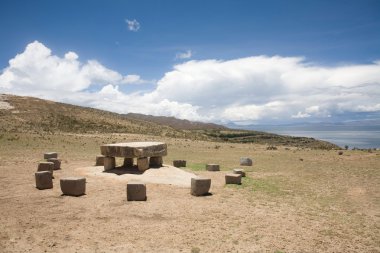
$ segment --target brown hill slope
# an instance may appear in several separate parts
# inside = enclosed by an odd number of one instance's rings
[[[132,114],[128,116],[96,109],[77,106],[29,97],[25,97],[10,95],[0,95],[0,132],[56,133],[62,132],[69,133],[131,133],[182,138],[230,142],[251,143],[255,143],[271,145],[282,145],[302,147],[330,149],[335,149],[340,148],[333,144],[311,138],[300,137],[282,136],[264,132],[229,129],[215,124],[207,124],[180,120],[168,117],[156,117]]]
[[[132,119],[142,120],[172,127],[172,128],[180,130],[227,130],[228,128],[224,126],[211,123],[194,122],[192,121],[187,120],[183,120],[172,117],[147,115],[134,113],[129,113],[125,115],[127,118]]]

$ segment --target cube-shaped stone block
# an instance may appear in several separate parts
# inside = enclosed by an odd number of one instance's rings
[[[198,196],[207,195],[209,192],[211,184],[211,179],[207,178],[192,178],[191,181],[191,194],[195,196]]]
[[[240,160],[240,166],[252,166],[253,162],[251,158],[245,157],[241,157]]]
[[[241,180],[242,176],[241,174],[232,174],[230,173],[225,175],[225,183],[228,184],[241,184]]]
[[[126,190],[127,196],[127,201],[145,201],[147,200],[146,191],[146,185],[142,183],[136,182],[130,182],[128,183],[127,184]]]
[[[96,162],[95,166],[104,166],[104,156],[102,155],[97,155],[96,158]]]
[[[141,158],[137,158],[137,162],[138,170],[142,172],[143,172],[148,169],[149,169],[149,159],[146,157],[139,157]]]
[[[53,188],[53,186],[52,173],[49,171],[38,171],[40,172],[36,172],[35,175],[36,188],[40,190]]]
[[[116,164],[115,157],[104,157],[104,171],[110,170],[115,168]]]
[[[217,164],[207,164],[206,166],[206,170],[209,171],[220,171],[220,166]]]
[[[48,158],[47,160],[48,162],[52,162],[54,164],[54,168],[53,169],[55,170],[59,170],[61,167],[61,160],[57,158]]]
[[[134,161],[134,159],[132,158],[124,158],[123,166],[126,167],[133,167]]]
[[[152,167],[162,167],[163,161],[162,157],[160,156],[156,156],[158,157],[150,157],[149,162],[149,166]]]
[[[60,184],[61,190],[64,195],[75,196],[80,196],[85,194],[86,186],[86,178],[82,177],[68,177],[60,179]]]
[[[233,170],[234,175],[235,174],[239,174],[243,177],[245,177],[245,173],[244,169],[236,168],[234,169]]]
[[[56,152],[49,152],[44,154],[44,159],[54,158],[58,158],[58,153]]]
[[[54,163],[52,162],[39,162],[38,166],[38,170],[36,171],[48,171],[52,173],[53,173],[54,167]]]
[[[181,167],[186,167],[186,160],[174,160],[173,162],[173,166],[178,168]]]

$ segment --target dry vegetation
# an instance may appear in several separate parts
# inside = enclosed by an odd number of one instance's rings
[[[259,132],[209,128],[199,130],[184,130],[142,120],[132,120],[118,114],[30,98],[8,96],[3,98],[0,114],[0,252],[380,252],[380,198],[380,151],[366,152],[357,150],[345,151],[340,156],[334,145],[307,138],[291,138]],[[101,144],[136,140],[141,141],[155,140],[167,142],[169,155],[163,160],[168,163],[175,159],[187,160],[189,170],[212,179],[211,196],[203,197],[194,197],[189,194],[189,189],[167,185],[148,184],[148,202],[126,202],[125,185],[121,176],[113,175],[105,177],[101,175],[86,174],[84,167],[93,166]],[[48,151],[57,151],[62,161],[62,170],[54,171],[54,189],[39,191],[34,186],[34,173],[43,154]],[[78,198],[61,196],[59,180],[62,176],[86,175],[87,183],[87,195]],[[238,166],[239,159],[242,155],[254,158],[254,166],[249,168],[241,186],[224,186],[224,173]],[[222,172],[205,172],[205,163],[216,163],[221,164]]]
[[[0,243],[2,252],[153,252],[353,252],[380,252],[379,226],[380,210],[380,156],[380,152],[346,151],[340,156],[337,151],[304,149],[292,147],[277,146],[277,150],[267,150],[268,145],[215,142],[143,135],[119,134],[59,134],[3,133],[0,140]],[[189,194],[189,189],[166,185],[148,185],[148,202],[126,202],[125,182],[110,178],[87,176],[87,195],[77,198],[61,196],[58,178],[69,175],[81,175],[83,167],[93,165],[101,143],[154,139],[167,142],[169,154],[165,159],[168,164],[174,159],[184,159],[188,161],[189,169],[198,174],[212,178],[212,196],[195,198]],[[58,151],[63,161],[62,170],[55,172],[54,189],[41,191],[34,188],[34,172],[45,151]],[[241,156],[254,157],[254,167],[248,167],[248,175],[241,186],[223,186],[224,172],[236,167]],[[204,163],[220,163],[223,172],[204,172]]]

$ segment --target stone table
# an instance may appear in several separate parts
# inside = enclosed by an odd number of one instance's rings
[[[109,170],[115,168],[115,157],[124,157],[124,166],[133,166],[133,159],[137,157],[137,166],[140,171],[144,171],[151,166],[157,167],[162,165],[162,156],[167,156],[167,144],[160,142],[128,142],[126,143],[121,143],[107,144],[100,146],[101,154],[105,156],[104,161],[104,170]]]

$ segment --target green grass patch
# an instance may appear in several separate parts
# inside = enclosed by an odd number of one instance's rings
[[[281,181],[273,177],[263,178],[254,178],[247,176],[242,178],[242,183],[241,185],[237,185],[231,184],[225,186],[227,187],[239,189],[245,188],[255,192],[261,192],[270,195],[274,196],[278,196],[286,194],[286,192],[281,190],[280,184],[281,186]]]
[[[206,164],[200,163],[188,163],[187,166],[187,168],[192,170],[195,171],[200,171],[205,170],[206,166]]]

